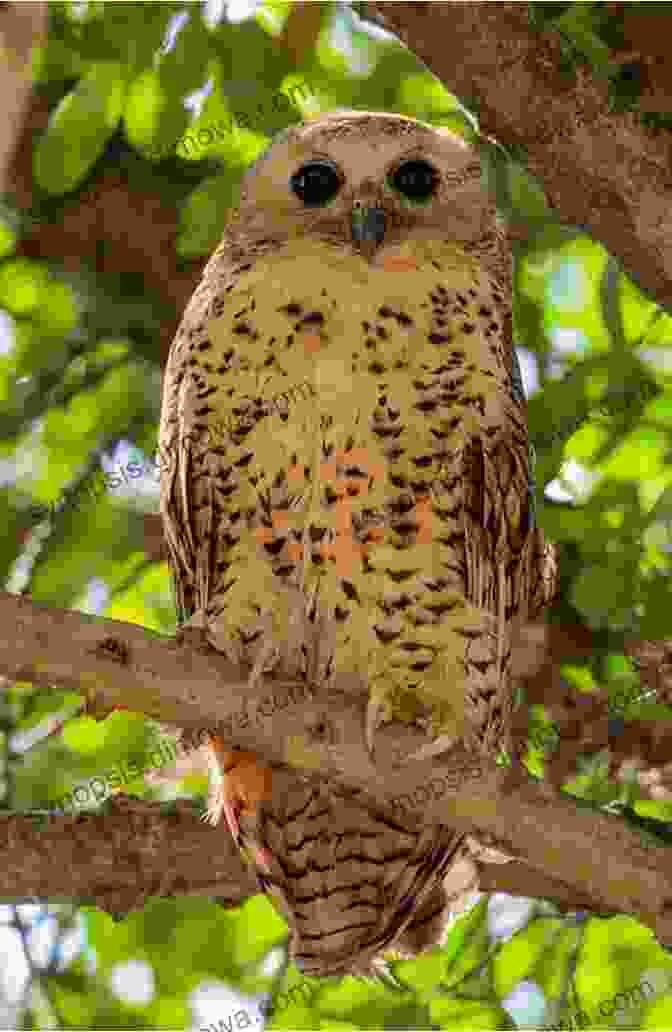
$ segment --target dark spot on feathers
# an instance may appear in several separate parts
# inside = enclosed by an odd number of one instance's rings
[[[313,311],[306,314],[301,320],[301,324],[309,324],[313,323],[318,324],[323,324],[325,320],[324,316],[321,312],[317,311]]]
[[[387,574],[392,581],[398,584],[414,576],[414,572],[405,570],[399,571],[388,569]]]
[[[469,334],[473,333],[475,329],[475,324],[466,322],[462,324],[461,329],[465,334]]]
[[[248,322],[244,321],[237,324],[233,327],[233,333],[240,335],[250,335],[252,332],[252,328]]]
[[[418,530],[420,525],[416,521],[405,519],[400,520],[402,521],[394,522],[393,527],[394,531],[402,535],[408,535]]]
[[[481,305],[478,310],[478,314],[487,317],[492,317],[492,310],[486,306]]]
[[[297,302],[291,302],[286,305],[279,308],[278,311],[284,312],[288,315],[293,316],[300,316],[303,310],[302,306]]]
[[[212,347],[212,342],[208,339],[201,342],[198,346],[198,351],[206,351]]]
[[[378,309],[378,315],[382,318],[390,318],[394,317],[394,311],[385,304]]]
[[[380,628],[374,625],[373,628],[375,634],[379,641],[380,641],[384,644],[390,643],[401,636],[401,632],[397,631],[392,631],[388,629]]]
[[[276,556],[281,552],[283,548],[285,543],[284,539],[280,539],[269,543],[264,544],[264,549],[268,554]]]
[[[403,515],[411,511],[415,508],[415,500],[408,495],[395,499],[393,502],[389,503],[389,509],[392,514]]]
[[[439,345],[447,343],[452,340],[452,335],[448,334],[443,334],[434,332],[429,334],[428,339],[432,344]]]

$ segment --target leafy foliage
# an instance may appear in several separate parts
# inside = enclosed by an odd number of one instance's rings
[[[207,900],[156,900],[119,923],[90,907],[80,910],[84,932],[77,960],[47,969],[46,1002],[34,992],[29,1006],[36,1025],[57,1014],[63,1027],[186,1027],[193,1015],[218,1027],[245,1027],[262,993],[270,1028],[499,1028],[588,1017],[600,1028],[622,1019],[651,1029],[670,1026],[670,959],[645,928],[629,917],[560,916],[549,904],[531,904],[519,928],[502,933],[495,900],[482,900],[453,926],[445,946],[416,961],[390,961],[398,988],[350,979],[317,983],[286,964],[285,926],[266,899],[256,898],[232,913]],[[270,0],[238,24],[208,14],[196,4],[52,3],[50,35],[38,62],[40,89],[53,105],[47,129],[36,139],[32,165],[39,191],[31,219],[56,219],[119,160],[147,176],[180,211],[175,263],[209,254],[236,199],[241,173],[267,146],[273,133],[309,114],[349,106],[405,112],[479,141],[477,121],[408,51],[340,5],[325,5],[319,37],[296,64],[279,38],[292,4]],[[578,227],[562,225],[519,155],[481,139],[490,182],[502,213],[527,231],[515,267],[515,327],[524,369],[540,386],[529,402],[530,433],[537,452],[538,521],[559,548],[563,581],[559,612],[616,634],[655,638],[672,637],[669,591],[672,512],[672,395],[669,358],[672,320],[622,274],[614,258]],[[112,487],[99,478],[128,466],[130,455],[144,467],[155,448],[160,396],[160,315],[144,293],[94,267],[74,273],[27,255],[21,245],[32,215],[16,212],[8,198],[0,213],[0,458],[2,465],[0,563],[8,590],[29,591],[36,600],[104,614],[168,633],[176,626],[167,567],[144,558],[142,515],[158,509],[156,473]],[[124,791],[162,800],[203,790],[199,777],[159,787],[146,777],[158,731],[135,716],[116,714],[103,724],[73,719],[62,738],[46,737],[50,717],[73,713],[77,699],[16,682],[0,693],[5,807],[55,806],[73,787],[112,767],[131,764],[140,773],[124,783]],[[640,82],[614,55],[624,41],[598,3],[536,4],[529,6],[536,29],[563,33],[568,72],[581,62],[610,81],[615,104],[635,104]],[[670,821],[670,803],[648,798],[637,784],[614,784],[600,754],[586,762],[565,789],[597,806],[614,805],[659,824]],[[608,687],[623,721],[639,716],[668,719],[667,707],[638,702],[637,677],[615,647],[600,662],[563,671],[589,692],[598,680]],[[127,1002],[114,979],[132,961],[153,974],[150,1002]],[[555,734],[543,711],[534,712],[527,764],[538,777]],[[201,990],[207,982],[243,993],[208,1007]],[[284,953],[280,974],[268,975],[269,957]],[[91,794],[85,806],[103,805]]]

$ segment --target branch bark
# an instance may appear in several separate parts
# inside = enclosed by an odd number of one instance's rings
[[[452,1],[438,3],[422,2],[369,2],[361,5],[365,17],[372,17],[400,38],[456,96],[478,115],[481,131],[507,145],[523,146],[527,169],[540,180],[550,204],[557,208],[564,222],[584,227],[620,261],[629,275],[662,306],[672,307],[672,206],[669,199],[672,186],[672,141],[670,132],[647,130],[634,112],[616,114],[610,111],[607,84],[594,78],[586,68],[576,67],[576,82],[571,84],[561,70],[560,40],[555,33],[534,33],[529,24],[526,4]]]
[[[523,864],[592,903],[591,909],[634,912],[665,942],[672,942],[672,858],[667,850],[647,843],[621,821],[591,810],[583,811],[545,785],[528,782],[512,787],[506,771],[485,760],[459,751],[410,766],[400,765],[401,758],[422,744],[422,736],[405,724],[392,723],[379,731],[375,766],[366,749],[363,732],[366,689],[358,677],[342,675],[330,692],[321,686],[299,685],[271,678],[257,693],[249,691],[246,674],[209,647],[194,645],[194,631],[184,640],[167,639],[139,627],[36,604],[25,597],[1,593],[0,602],[0,673],[11,678],[76,689],[85,694],[97,715],[121,705],[195,732],[198,728],[218,728],[233,746],[258,753],[268,764],[293,767],[316,778],[339,782],[360,792],[367,802],[413,825],[430,822],[453,824],[520,858]],[[70,872],[88,865],[91,839],[82,864],[76,852],[67,866]],[[127,827],[118,848],[139,854]],[[10,817],[6,843],[11,846],[12,822],[24,820]],[[72,884],[83,888],[87,876],[81,872]],[[212,833],[214,849],[219,836]]]
[[[177,800],[166,814],[166,807],[136,799],[120,797],[107,800],[104,813],[61,817],[34,815],[0,814],[0,896],[14,900],[29,896],[56,900],[65,898],[94,901],[97,907],[118,916],[143,906],[149,898],[159,896],[205,895],[216,897],[227,907],[237,906],[259,891],[252,869],[244,865],[229,834],[214,832],[199,819],[189,801]]]
[[[24,3],[0,3],[0,92],[3,98],[3,116],[0,122],[0,193],[6,192],[9,185],[8,167],[19,138],[32,83],[31,72],[31,51],[33,46],[41,43],[45,36],[47,24],[47,4],[42,2]]]

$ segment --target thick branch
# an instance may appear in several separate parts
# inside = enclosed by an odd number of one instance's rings
[[[641,124],[636,113],[610,113],[607,83],[595,79],[586,68],[576,67],[576,83],[570,83],[561,69],[560,41],[556,34],[534,32],[529,24],[526,3],[452,2],[371,2],[363,5],[364,16],[372,16],[401,39],[450,90],[477,113],[482,131],[506,145],[523,146],[527,169],[539,179],[563,222],[583,226],[621,260],[626,271],[663,306],[672,307],[672,206],[670,202],[672,143],[669,132],[653,133]]]
[[[167,814],[164,807],[137,799],[113,798],[106,803],[105,814],[85,814],[69,817],[44,817],[0,813],[0,896],[9,901],[25,897],[85,899],[116,915],[142,906],[151,896],[208,895],[222,898],[226,905],[236,906],[259,891],[252,870],[243,865],[230,836],[222,831],[214,832],[199,819],[189,801],[176,801]]]
[[[270,764],[287,765],[360,791],[371,804],[410,822],[445,822],[472,832],[549,877],[570,884],[577,895],[593,899],[595,909],[635,912],[664,941],[672,941],[672,857],[668,851],[644,842],[620,820],[590,811],[583,811],[542,784],[525,783],[507,791],[506,772],[487,761],[455,751],[427,762],[403,765],[403,757],[423,744],[423,736],[408,726],[392,722],[377,733],[376,766],[369,757],[363,735],[366,688],[356,676],[341,675],[333,687],[292,685],[273,678],[257,692],[251,692],[244,672],[212,650],[164,638],[137,627],[32,603],[28,598],[1,593],[0,602],[0,672],[11,678],[72,687],[94,697],[97,713],[122,705],[188,729],[217,726],[231,744],[257,752]]]

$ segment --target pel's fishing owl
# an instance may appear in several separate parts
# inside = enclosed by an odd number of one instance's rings
[[[427,743],[408,760],[443,753],[460,743],[473,752],[493,756],[507,743],[511,706],[510,663],[512,628],[537,614],[553,593],[554,559],[535,526],[524,395],[511,338],[510,251],[481,178],[479,153],[455,134],[399,115],[340,111],[283,131],[245,176],[239,205],[184,314],[166,368],[160,436],[162,458],[161,505],[181,623],[204,628],[210,644],[247,668],[254,683],[272,670],[294,679],[324,682],[340,671],[358,672],[368,679],[367,743],[374,750],[376,728],[387,718],[414,721]],[[308,810],[274,794],[273,775],[251,755],[213,735],[209,751],[215,774],[208,817],[215,824],[223,814],[237,842],[250,841],[265,888],[273,882],[294,922],[295,950],[310,970],[332,970],[389,942],[419,915],[412,905],[440,886],[465,837],[444,827],[406,837],[385,872],[364,873],[374,899],[346,898],[334,888],[348,880],[338,866],[347,835],[336,795],[318,841],[330,857],[321,882],[306,855],[299,864],[275,863],[298,841]],[[263,809],[275,816],[273,835],[261,821],[242,839],[240,821]],[[319,912],[298,902],[321,895]],[[357,924],[349,935],[333,929]],[[345,913],[358,906],[356,922]]]

